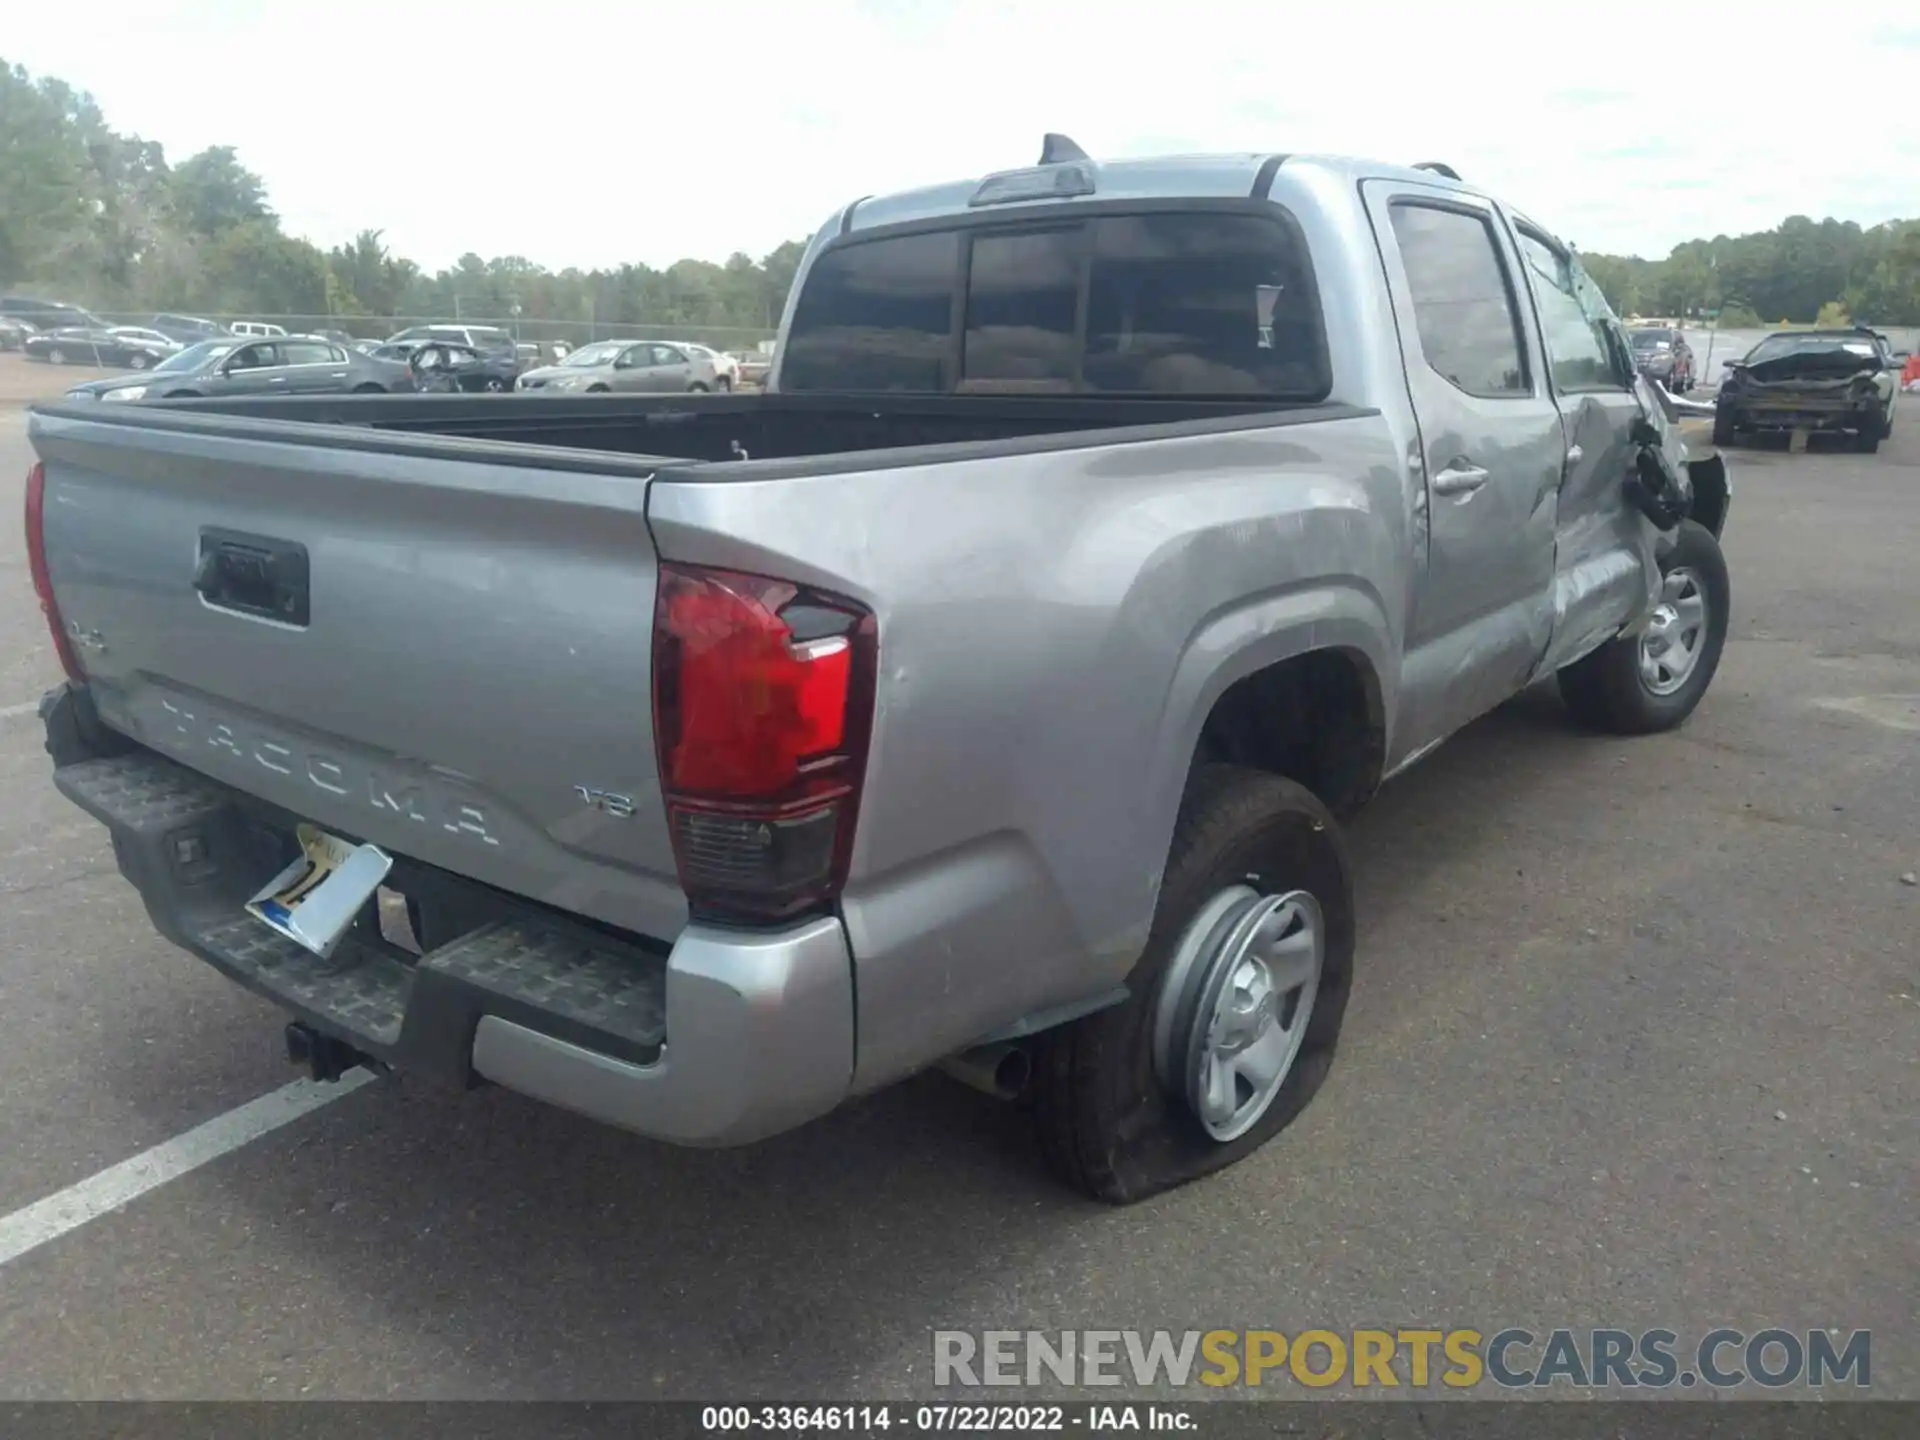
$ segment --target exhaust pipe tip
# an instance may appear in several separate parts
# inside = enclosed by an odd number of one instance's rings
[[[1025,1048],[1015,1043],[1007,1042],[981,1046],[941,1061],[938,1067],[952,1077],[973,1088],[1000,1100],[1009,1101],[1016,1099],[1025,1091],[1031,1074],[1031,1056]]]

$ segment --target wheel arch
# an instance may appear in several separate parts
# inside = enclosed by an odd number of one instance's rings
[[[1156,736],[1148,822],[1155,846],[1171,837],[1182,796],[1195,765],[1223,760],[1277,773],[1303,784],[1336,813],[1350,813],[1374,793],[1385,771],[1395,694],[1392,633],[1377,597],[1355,585],[1300,590],[1268,597],[1215,617],[1198,631],[1182,653]]]

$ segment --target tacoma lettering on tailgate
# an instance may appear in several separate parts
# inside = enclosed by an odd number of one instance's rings
[[[294,737],[275,738],[256,725],[213,718],[202,705],[161,697],[160,704],[177,745],[175,753],[203,746],[234,761],[258,766],[279,775],[297,779],[325,793],[496,847],[500,841],[490,832],[485,809],[459,797],[437,794],[417,777],[403,777],[368,762],[337,758],[318,748],[294,742]]]

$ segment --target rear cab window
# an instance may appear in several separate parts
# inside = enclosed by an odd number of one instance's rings
[[[986,394],[1062,394],[1232,398],[1314,403],[1327,397],[1330,381],[1319,300],[1303,240],[1279,207],[1253,209],[1161,208],[975,222],[842,242],[819,255],[808,272],[786,339],[781,382],[786,391],[873,391]]]

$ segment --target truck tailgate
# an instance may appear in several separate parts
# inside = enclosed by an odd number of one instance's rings
[[[44,537],[53,592],[104,721],[157,752],[337,832],[642,934],[671,939],[686,921],[657,781],[651,711],[650,640],[657,565],[645,518],[646,472],[609,456],[606,472],[516,462],[511,448],[461,441],[429,455],[402,437],[337,445],[297,442],[301,426],[251,434],[36,413],[30,437],[45,466]],[[603,793],[632,804],[588,804]]]

